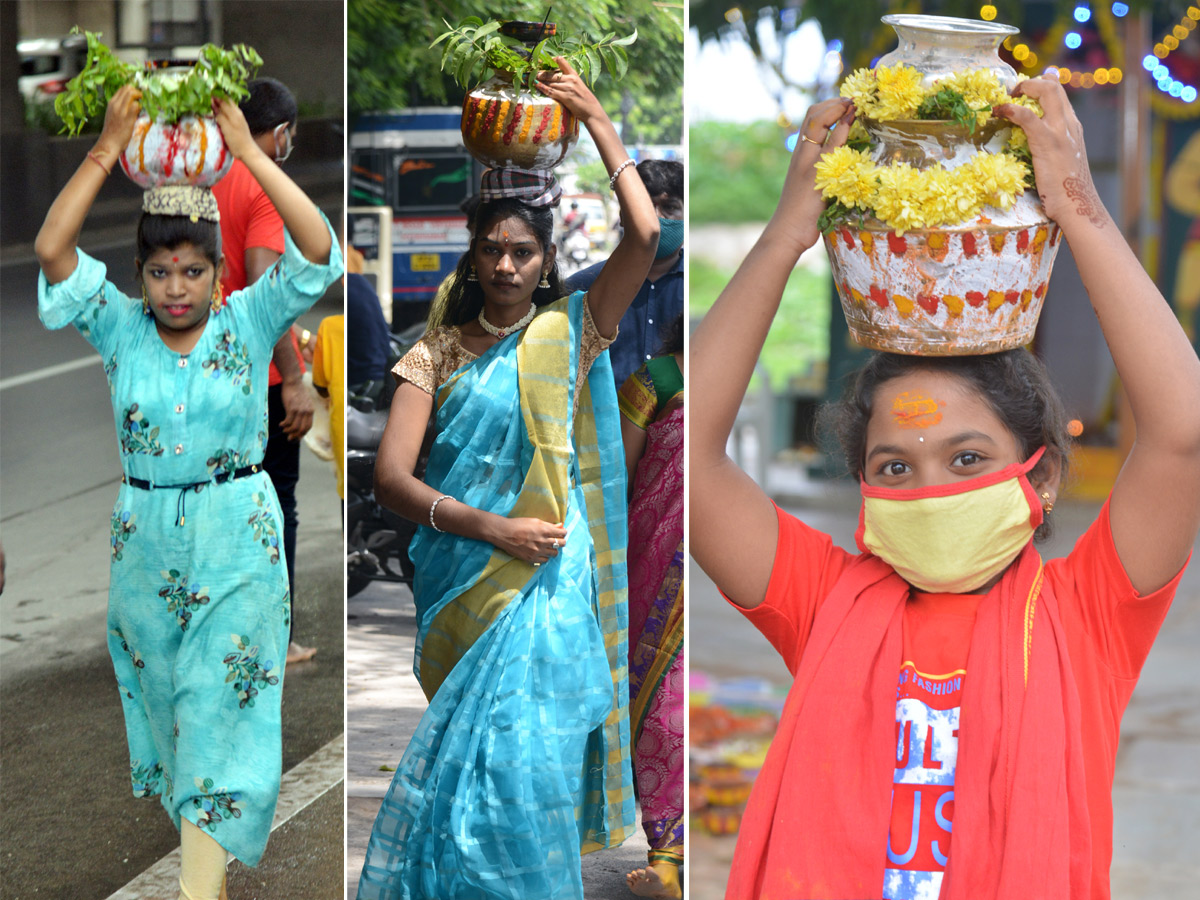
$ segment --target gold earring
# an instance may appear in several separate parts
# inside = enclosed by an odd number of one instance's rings
[[[537,286],[538,288],[543,289],[547,289],[551,287],[550,283],[548,281],[548,272],[543,271],[541,280]]]
[[[142,311],[145,316],[151,316],[152,314],[150,303],[144,282],[141,284],[142,296]]]
[[[470,272],[468,274],[466,280],[470,282],[478,282],[475,264],[471,264]]]
[[[1051,494],[1047,491],[1043,491],[1040,496],[1044,502],[1043,507],[1044,513],[1049,514],[1054,509],[1054,504],[1051,500]]]
[[[215,280],[212,295],[210,299],[210,308],[212,313],[218,313],[225,306],[225,300],[222,295],[221,288],[219,280]]]

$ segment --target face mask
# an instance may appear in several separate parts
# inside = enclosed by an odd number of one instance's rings
[[[659,216],[660,234],[658,246],[655,258],[660,259],[666,258],[679,250],[682,245],[684,236],[684,223],[682,219],[666,219]]]
[[[284,122],[276,126],[273,133],[273,138],[275,142],[276,150],[274,161],[279,164],[285,162],[291,154],[293,149],[293,141],[291,133],[291,127],[289,123]],[[284,136],[284,149],[281,156],[278,150],[279,138],[281,132]]]
[[[937,593],[965,593],[979,588],[1005,569],[1026,546],[1043,520],[1043,509],[1027,476],[1046,450],[1040,447],[1026,462],[1013,464],[999,471],[958,483],[914,490],[893,489],[861,485],[863,500],[856,540],[861,551],[873,553],[892,566],[900,576],[919,590]]]

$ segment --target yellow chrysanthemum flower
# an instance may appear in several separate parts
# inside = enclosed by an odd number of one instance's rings
[[[875,216],[901,235],[910,230],[926,227],[923,205],[926,198],[925,181],[922,174],[907,164],[901,163],[879,169],[879,184],[874,206]]]
[[[968,165],[972,171],[971,179],[985,204],[1006,210],[1011,209],[1017,196],[1024,192],[1024,184],[1028,171],[1024,163],[1007,154],[978,154]]]
[[[860,119],[856,118],[852,124],[848,136],[848,142],[869,142],[870,136]]]
[[[823,154],[815,165],[816,176],[815,183],[826,199],[835,199],[849,207],[869,208],[875,186],[875,165],[866,153],[843,146]]]
[[[922,82],[922,74],[913,68],[902,65],[890,67],[879,67],[874,71],[878,84],[878,96],[871,112],[866,113],[877,120],[909,119],[915,116],[917,109],[927,92]]]
[[[878,85],[874,71],[868,68],[863,68],[854,71],[843,80],[840,89],[840,96],[852,100],[861,113],[865,107],[873,105],[875,101]]]

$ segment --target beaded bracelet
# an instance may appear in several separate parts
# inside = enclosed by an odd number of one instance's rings
[[[610,190],[615,190],[615,183],[618,177],[627,166],[634,165],[634,160],[628,158],[620,164],[610,177]]]
[[[431,527],[436,531],[440,533],[445,533],[443,529],[438,528],[434,520],[434,512],[439,503],[446,499],[455,499],[448,495],[442,495],[433,501],[430,508],[429,517]]]
[[[106,176],[111,176],[111,169],[105,166],[98,156],[91,150],[89,150],[86,155],[90,159],[100,166],[105,172]]]

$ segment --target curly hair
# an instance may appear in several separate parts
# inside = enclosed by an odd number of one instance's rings
[[[462,325],[477,317],[484,304],[484,294],[479,282],[469,279],[476,242],[496,221],[506,218],[516,218],[527,224],[537,239],[544,257],[553,245],[553,213],[551,207],[534,207],[512,197],[479,203],[468,223],[471,233],[471,242],[450,278],[444,297],[439,297],[429,315],[428,326],[430,330],[441,325]],[[547,275],[550,288],[535,288],[532,303],[539,307],[564,297],[567,292],[561,278],[556,260]]]
[[[862,479],[867,446],[867,429],[879,387],[887,381],[919,371],[937,372],[957,377],[981,397],[1016,439],[1022,459],[1028,459],[1039,447],[1046,446],[1046,453],[1029,475],[1031,481],[1044,476],[1057,464],[1062,482],[1067,478],[1072,444],[1066,411],[1044,365],[1027,351],[1020,349],[982,356],[924,357],[879,353],[853,375],[841,400],[822,407],[818,417],[819,431],[834,435],[841,447],[849,473]],[[1038,541],[1049,539],[1052,529],[1048,516],[1034,535]]]

